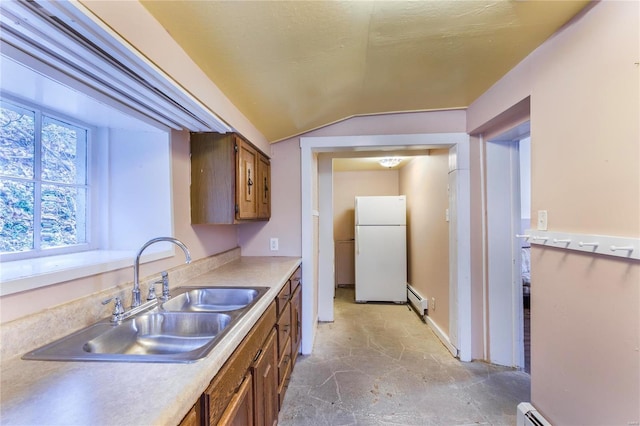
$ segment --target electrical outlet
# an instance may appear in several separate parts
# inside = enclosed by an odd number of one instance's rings
[[[547,212],[546,210],[540,210],[538,211],[537,230],[543,231],[547,231],[548,227],[548,223],[547,221],[548,217]]]
[[[271,238],[270,241],[270,250],[273,251],[278,251],[279,242],[278,238]]]
[[[435,297],[432,297],[431,302],[431,308],[434,312],[436,309],[436,301]]]

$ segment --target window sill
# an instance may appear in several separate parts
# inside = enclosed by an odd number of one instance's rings
[[[0,266],[0,296],[3,296],[63,282],[86,277],[132,266],[136,255],[136,251],[108,251],[91,251],[32,259],[4,262]],[[146,262],[172,256],[174,253],[173,249],[144,255],[142,261]]]

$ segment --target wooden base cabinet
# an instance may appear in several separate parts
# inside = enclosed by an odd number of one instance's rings
[[[278,318],[276,327],[278,331],[278,368],[279,372],[278,377],[278,392],[279,406],[281,407],[287,390],[291,374],[298,354],[300,349],[301,313],[301,291],[300,282],[301,270],[299,267],[290,278],[280,292],[276,300]]]
[[[215,376],[203,394],[181,422],[179,426],[208,426],[212,425],[235,426],[276,426],[278,421],[278,416],[300,346],[301,296],[300,275],[301,271],[299,267],[289,279],[276,298]]]
[[[256,359],[253,366],[254,382],[255,426],[273,426],[277,425],[279,408],[277,388],[278,382],[276,332],[274,328],[266,341],[262,351]]]
[[[269,220],[271,208],[270,171],[270,158],[237,133],[222,134],[214,133],[192,133],[190,137],[191,151],[191,224],[232,224],[246,221]]]

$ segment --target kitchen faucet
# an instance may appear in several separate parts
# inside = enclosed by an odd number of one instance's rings
[[[169,237],[159,237],[150,240],[143,245],[136,255],[134,266],[134,286],[132,292],[132,300],[131,307],[134,308],[140,306],[141,302],[139,276],[139,265],[142,252],[149,246],[157,242],[167,241],[176,244],[183,250],[187,264],[191,262],[191,258],[189,250],[182,242],[175,238]]]

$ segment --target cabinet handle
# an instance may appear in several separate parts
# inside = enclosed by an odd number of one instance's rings
[[[267,196],[267,194],[269,190],[266,176],[264,179],[264,185],[265,199]]]
[[[238,393],[240,390],[244,382],[247,380],[248,376],[244,376],[241,381],[236,388],[234,392],[234,393]]]
[[[248,171],[248,179],[247,183],[248,189],[248,193],[250,196],[251,192],[251,186],[253,186],[253,182],[251,178],[251,169],[247,169]]]
[[[263,348],[259,349],[255,356],[253,360],[253,362],[256,362],[260,356],[263,350],[261,349]]]

